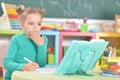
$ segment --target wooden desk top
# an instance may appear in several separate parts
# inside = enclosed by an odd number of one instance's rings
[[[95,75],[93,76],[88,76],[74,75],[61,75],[57,76],[53,74],[45,74],[38,72],[31,72],[17,71],[13,72],[12,77],[12,79],[10,80],[119,80],[120,78],[112,77],[105,76],[101,76],[100,73],[102,71],[98,70],[92,70],[94,71],[89,71],[88,74],[90,73]]]

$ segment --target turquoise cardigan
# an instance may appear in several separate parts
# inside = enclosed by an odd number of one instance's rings
[[[34,62],[38,63],[40,67],[44,67],[46,64],[46,52],[48,41],[47,37],[45,36],[43,36],[44,40],[44,44],[40,45],[41,46],[36,45],[33,41],[25,37],[24,33],[22,34],[17,34],[11,38],[10,43],[8,47],[7,53],[6,53],[3,64],[6,71],[4,76],[4,80],[11,80],[11,76],[13,71],[20,70],[21,70],[21,68],[24,64],[28,63],[28,62],[24,60],[24,56],[25,57],[29,59]]]

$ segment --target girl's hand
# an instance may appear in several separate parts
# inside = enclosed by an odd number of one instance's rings
[[[37,45],[41,45],[44,44],[44,38],[40,36],[38,32],[34,31],[30,31],[30,37],[29,35],[30,39],[32,39]]]
[[[32,62],[27,64],[26,64],[20,69],[23,71],[33,71],[37,69],[38,65],[37,63]]]

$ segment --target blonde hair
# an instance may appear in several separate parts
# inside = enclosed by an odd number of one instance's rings
[[[16,12],[18,13],[19,17],[19,21],[23,23],[24,23],[25,20],[27,15],[29,14],[36,13],[40,14],[41,17],[41,19],[44,12],[44,9],[40,9],[32,8],[26,8],[22,5],[21,5],[16,8]]]

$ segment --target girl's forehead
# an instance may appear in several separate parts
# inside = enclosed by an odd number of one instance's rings
[[[37,17],[42,18],[42,16],[40,14],[36,13],[30,13],[32,14],[28,14],[26,17],[32,18],[30,17]]]
[[[30,20],[41,21],[42,19],[41,15],[36,13],[37,14],[33,13],[35,14],[29,14],[26,16],[26,20]]]

